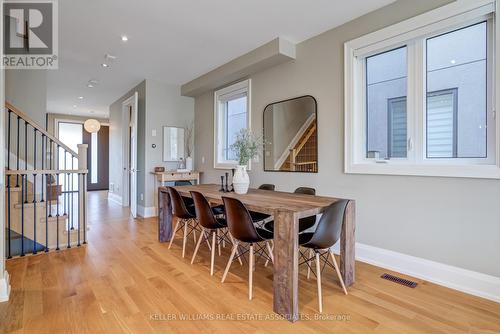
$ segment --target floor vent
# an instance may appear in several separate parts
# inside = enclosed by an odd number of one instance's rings
[[[418,284],[415,282],[405,279],[392,275],[386,273],[382,275],[381,278],[400,284],[411,288],[415,288]]]

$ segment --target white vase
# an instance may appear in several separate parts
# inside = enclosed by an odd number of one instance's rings
[[[235,173],[232,180],[235,193],[240,194],[246,194],[248,190],[249,186],[249,178],[248,174],[246,170],[247,165],[238,165],[236,168]]]
[[[193,169],[193,159],[189,156],[188,156],[185,161],[185,166],[186,170],[192,171]]]

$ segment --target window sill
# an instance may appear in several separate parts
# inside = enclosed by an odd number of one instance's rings
[[[236,165],[225,165],[217,164],[219,165],[215,165],[214,168],[215,169],[227,170],[231,170],[236,168]]]
[[[233,163],[220,163],[220,162],[214,164],[214,169],[229,170],[236,169],[236,168],[238,165],[239,164],[235,162]],[[249,163],[247,166],[247,171],[251,170],[251,164],[249,161]]]
[[[363,174],[386,175],[417,176],[444,177],[467,178],[496,179],[500,179],[500,168],[496,165],[426,165],[404,165],[400,164],[398,165],[369,163],[362,163],[357,164],[349,164],[345,166],[345,174]]]

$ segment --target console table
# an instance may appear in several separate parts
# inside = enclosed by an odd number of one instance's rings
[[[199,183],[200,172],[196,171],[181,172],[175,171],[166,171],[162,172],[152,172],[150,173],[155,175],[155,177],[156,181],[162,185],[163,185],[164,182],[183,181],[196,181],[196,184],[200,184]]]
[[[154,177],[154,185],[155,193],[154,195],[155,207],[158,208],[158,187],[164,186],[166,182],[185,181],[194,181],[197,185],[200,184],[200,176],[201,172],[195,171],[180,171],[172,170],[174,171],[154,172],[150,172]]]

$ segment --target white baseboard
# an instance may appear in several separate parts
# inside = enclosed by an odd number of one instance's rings
[[[493,276],[449,265],[412,256],[388,250],[359,243],[356,243],[356,260],[367,263],[424,280],[453,289],[500,303],[500,277]],[[338,253],[339,248],[337,244],[333,249],[334,252]]]
[[[108,200],[112,201],[120,205],[122,205],[122,197],[114,193],[110,192],[108,192]]]
[[[156,207],[146,207],[139,205],[138,204],[137,211],[138,215],[144,218],[155,217],[157,216],[156,209]]]
[[[4,277],[0,279],[0,302],[5,302],[9,300],[10,291],[11,289],[9,281],[9,275],[7,271],[4,272]]]

